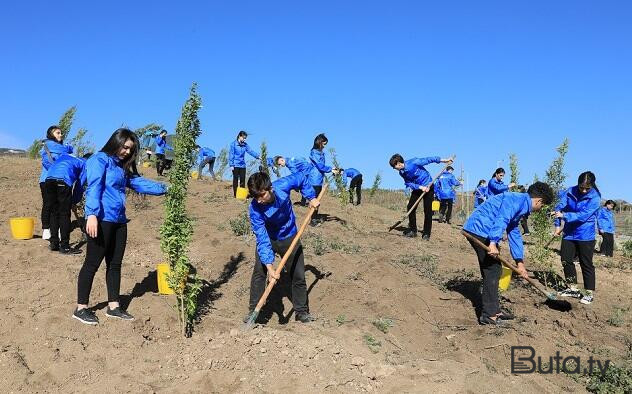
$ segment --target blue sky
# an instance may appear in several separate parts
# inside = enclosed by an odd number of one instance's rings
[[[595,172],[604,197],[632,199],[629,156],[632,128],[632,3],[626,1],[438,2],[401,1],[379,2],[178,2],[168,1],[54,2],[8,2],[0,15],[0,146],[25,147],[38,137],[72,104],[78,107],[75,127],[86,127],[98,148],[121,123],[134,128],[156,121],[172,132],[192,81],[198,81],[204,107],[199,113],[204,133],[199,141],[219,151],[242,129],[251,132],[249,142],[256,147],[265,139],[272,154],[307,156],[315,134],[325,132],[343,164],[365,173],[365,183],[371,183],[377,171],[382,171],[385,187],[402,187],[400,178],[388,165],[388,158],[397,151],[407,157],[457,154],[456,172],[463,166],[471,187],[480,178],[489,178],[499,162],[508,168],[508,156],[512,151],[519,156],[522,182],[532,181],[534,173],[543,174],[565,136],[571,140],[566,169],[571,182],[585,169]],[[436,164],[427,168],[432,174],[440,169]]]

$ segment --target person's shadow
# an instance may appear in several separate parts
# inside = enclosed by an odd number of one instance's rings
[[[236,256],[231,256],[228,262],[225,264],[223,269],[218,278],[210,282],[206,280],[202,280],[202,289],[198,297],[197,304],[198,306],[194,321],[199,322],[203,317],[209,313],[212,308],[213,303],[217,300],[222,297],[223,293],[219,292],[219,289],[233,277],[237,271],[239,264],[246,259],[242,251]]]
[[[142,297],[145,293],[158,293],[157,278],[157,270],[148,272],[147,276],[139,282],[135,284],[132,290],[129,294],[123,294],[119,296],[119,302],[121,310],[127,310],[129,307],[133,299]],[[106,308],[109,302],[105,301],[96,304],[88,309],[94,311]]]
[[[457,278],[453,278],[446,282],[445,287],[450,291],[456,292],[460,294],[469,300],[474,308],[477,319],[480,315],[482,310],[482,296],[480,290],[482,280],[465,280]]]

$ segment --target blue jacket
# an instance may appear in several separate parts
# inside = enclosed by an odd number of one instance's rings
[[[431,186],[432,181],[432,177],[424,167],[426,165],[432,163],[440,163],[441,161],[440,157],[436,156],[435,157],[417,158],[413,158],[405,161],[403,169],[399,170],[399,174],[404,180],[406,186],[411,189],[419,189],[420,186]]]
[[[615,221],[614,212],[603,206],[598,212],[597,219],[597,226],[599,230],[605,233],[610,233],[615,234]]]
[[[86,180],[85,159],[76,157],[69,154],[62,154],[48,170],[48,174],[47,179],[56,179],[61,180],[68,186],[72,188],[74,184],[72,203],[75,204],[81,201]]]
[[[355,177],[362,174],[359,171],[353,168],[346,168],[344,172],[344,176],[347,178],[353,179]]]
[[[128,222],[125,213],[126,186],[141,194],[160,195],[165,193],[167,189],[166,185],[137,176],[131,177],[126,174],[117,157],[110,156],[103,152],[98,152],[89,158],[86,163],[86,174],[87,182],[85,212],[85,216],[95,215],[99,221],[104,221],[118,223],[124,223]]]
[[[297,173],[275,180],[272,184],[274,196],[274,201],[270,204],[259,204],[254,198],[251,202],[249,209],[250,223],[257,240],[256,250],[260,259],[263,264],[272,264],[274,261],[274,253],[272,249],[271,241],[283,240],[293,236],[297,233],[297,229],[290,194],[291,190],[295,190],[300,189],[301,193],[309,200],[316,198],[312,185],[308,182],[306,177],[303,174]]]
[[[554,210],[564,213],[564,239],[568,240],[587,241],[595,240],[595,225],[598,209],[599,211],[601,197],[600,193],[594,188],[585,194],[581,194],[576,185],[561,192],[559,201]],[[555,227],[560,226],[560,219],[555,218]]]
[[[42,171],[39,180],[40,183],[45,182],[47,176],[47,172],[57,158],[58,157],[63,154],[69,154],[73,153],[73,149],[71,145],[65,145],[57,142],[53,140],[48,139],[44,141],[44,143],[50,152],[52,157],[52,161],[51,161],[45,148],[44,147],[40,150],[40,154],[42,158]]]
[[[259,160],[259,154],[251,149],[249,145],[245,142],[241,145],[238,140],[234,140],[230,145],[229,154],[229,166],[236,168],[246,168],[245,154],[247,153],[253,157]]]
[[[486,201],[488,194],[487,186],[482,185],[477,187],[474,196],[474,208],[476,208],[484,202]]]
[[[531,197],[526,193],[507,192],[490,198],[483,204],[478,207],[467,220],[463,227],[464,230],[497,243],[502,239],[503,233],[507,231],[511,255],[517,261],[521,261],[524,256],[524,251],[522,237],[519,228],[520,221],[523,216],[530,214],[532,208]]]
[[[502,182],[504,181],[499,181],[494,177],[493,177],[489,180],[487,188],[489,198],[490,197],[499,194],[503,193],[509,190],[509,187]]]
[[[206,147],[202,147],[204,148],[201,148],[198,154],[198,162],[201,162],[208,158],[214,158],[215,156],[215,152],[211,149]]]
[[[312,171],[313,166],[310,161],[303,157],[285,157],[286,166],[291,174],[297,173],[308,174]]]
[[[310,183],[314,186],[319,186],[323,184],[324,174],[332,171],[332,167],[326,165],[325,157],[325,153],[317,149],[312,149],[310,153],[310,160],[313,166],[310,171],[309,177]]]
[[[161,136],[157,136],[155,140],[156,146],[155,150],[155,154],[165,154],[165,149],[169,150],[173,150],[173,148],[166,143],[166,139],[163,139]]]
[[[447,172],[443,172],[437,179],[435,182],[435,192],[437,196],[441,200],[454,200],[456,196],[454,189],[454,187],[462,185],[461,184],[452,173]]]

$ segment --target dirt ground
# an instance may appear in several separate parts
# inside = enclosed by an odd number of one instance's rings
[[[51,252],[40,236],[39,162],[24,158],[0,157],[0,386],[3,392],[357,392],[415,392],[500,393],[585,392],[585,380],[564,374],[514,374],[510,372],[511,345],[531,346],[546,360],[558,350],[561,355],[621,362],[631,356],[632,336],[628,317],[632,292],[632,271],[616,267],[624,259],[618,254],[613,264],[598,256],[596,303],[587,307],[573,300],[571,312],[561,312],[542,305],[543,297],[516,280],[504,295],[504,305],[515,312],[517,319],[509,329],[478,326],[476,316],[480,278],[474,254],[456,226],[434,223],[431,241],[403,238],[398,230],[388,233],[385,229],[403,214],[371,202],[343,209],[335,197],[327,196],[320,211],[329,217],[321,227],[308,229],[304,240],[310,308],[318,320],[308,325],[295,322],[284,284],[278,286],[263,313],[263,322],[250,331],[241,331],[242,319],[247,312],[250,278],[254,261],[254,237],[233,235],[229,221],[247,209],[247,203],[233,199],[228,182],[191,181],[188,203],[195,230],[189,256],[205,282],[199,321],[191,338],[180,337],[173,297],[157,294],[155,265],[163,260],[158,232],[164,214],[161,197],[128,198],[129,236],[123,267],[122,302],[136,318],[132,323],[105,319],[104,310],[107,301],[103,266],[95,279],[91,298],[101,322],[98,326],[85,326],[70,317],[76,301],[76,280],[85,255],[65,256]],[[36,238],[24,241],[12,240],[9,227],[10,216],[36,216]],[[623,311],[622,323],[612,324],[616,306]],[[306,208],[295,207],[299,221],[305,216]],[[77,229],[70,240],[77,243],[81,236]]]

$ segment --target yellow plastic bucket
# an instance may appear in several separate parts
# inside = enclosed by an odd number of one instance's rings
[[[10,218],[10,226],[12,235],[14,239],[21,240],[25,240],[33,238],[35,218],[31,217],[18,217],[14,218]]]
[[[170,270],[169,264],[165,263],[161,263],[157,265],[157,278],[158,290],[160,294],[164,294],[166,295],[170,294],[174,294],[174,291],[169,286],[167,282],[167,275],[169,274]]]
[[[149,168],[151,164],[150,162],[143,162],[142,165],[143,168]]]
[[[499,282],[499,290],[504,291],[508,289],[510,285],[511,281],[512,274],[512,270],[503,265],[502,267],[502,271],[501,276]]]
[[[192,171],[191,174],[191,178],[195,180],[197,180],[199,177],[198,171]]]
[[[248,189],[240,187],[238,187],[236,191],[236,198],[242,200],[246,200],[248,196]]]
[[[440,201],[434,200],[432,203],[432,211],[439,211],[440,209]]]

